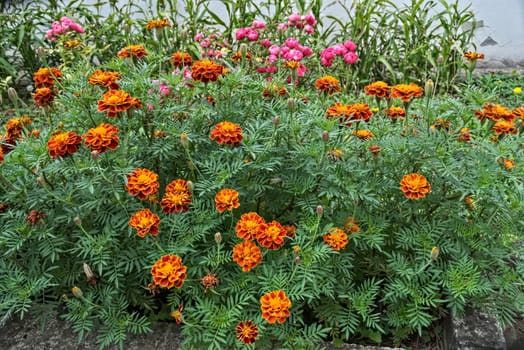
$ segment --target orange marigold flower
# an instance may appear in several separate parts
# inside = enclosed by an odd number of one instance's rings
[[[98,111],[101,112],[107,111],[108,117],[116,117],[119,112],[124,112],[130,108],[135,106],[136,101],[126,92],[122,90],[110,90],[103,95],[101,100],[98,101]]]
[[[278,221],[273,221],[265,225],[265,227],[258,233],[257,240],[260,245],[270,250],[278,250],[285,242],[285,238],[287,234],[286,230]]]
[[[64,157],[70,154],[77,152],[82,140],[80,136],[74,132],[70,131],[71,132],[59,132],[53,135],[47,144],[49,151],[50,156],[54,158],[59,157],[59,156]]]
[[[159,216],[151,212],[151,210],[146,208],[139,211],[131,216],[129,223],[129,225],[137,230],[138,236],[144,238],[148,233],[153,236],[157,236],[159,232],[159,228],[160,220]]]
[[[524,120],[524,107],[517,107],[519,108],[515,108],[512,112],[513,117],[519,119]]]
[[[239,51],[232,55],[231,59],[236,62],[242,59],[242,53]],[[245,59],[250,60],[252,59],[252,54],[248,52],[247,52],[245,56]]]
[[[83,46],[83,44],[80,40],[76,40],[76,39],[74,40],[70,40],[65,42],[64,44],[64,48],[68,49],[76,47]]]
[[[290,315],[289,309],[291,308],[292,304],[290,300],[286,294],[283,290],[277,290],[265,294],[260,298],[262,317],[266,320],[271,324],[277,322],[281,324],[285,322],[285,321]]]
[[[235,245],[233,249],[233,253],[232,257],[235,262],[241,267],[243,272],[249,272],[253,268],[257,266],[262,260],[262,254],[260,249],[254,242],[246,240],[242,242]]]
[[[53,90],[49,88],[45,87],[41,88],[38,88],[33,95],[33,99],[36,104],[41,107],[45,106],[49,104],[54,100],[55,96],[55,94]]]
[[[41,210],[31,210],[25,219],[27,223],[34,227],[35,226],[44,222],[43,219],[45,217],[45,213],[40,211]]]
[[[217,276],[216,274],[212,274],[208,272],[206,276],[205,276],[200,279],[200,283],[205,287],[205,292],[212,288],[215,288],[219,281],[216,277]]]
[[[23,129],[27,127],[33,122],[33,118],[26,116],[21,116],[23,117],[9,119],[5,125],[6,132],[6,140],[14,141],[19,138],[22,137],[22,133]]]
[[[158,175],[154,172],[145,168],[140,169],[136,169],[131,173],[126,175],[127,179],[127,184],[124,188],[133,196],[137,196],[140,200],[144,200],[149,199],[155,196],[158,192],[159,184],[158,179]]]
[[[276,83],[267,83],[262,93],[263,97],[267,98],[269,97],[276,96],[285,96],[287,95],[287,91],[285,87],[284,86],[280,86]]]
[[[423,94],[423,88],[414,83],[408,84],[399,84],[392,87],[391,98],[400,98],[404,102],[410,102],[413,97],[421,97]]]
[[[89,129],[86,134],[83,135],[85,145],[91,148],[92,151],[96,151],[99,153],[104,153],[108,149],[112,150],[116,149],[119,143],[119,138],[117,135],[119,131],[118,127],[107,123],[103,123],[94,128]]]
[[[406,112],[404,108],[393,106],[391,106],[388,111],[388,116],[393,120],[395,120],[399,118],[405,118],[406,116]]]
[[[166,190],[160,204],[164,212],[169,214],[174,213],[186,212],[189,210],[189,206],[192,202],[191,197],[191,193],[188,186],[188,182],[183,179],[178,179],[171,182],[166,186]]]
[[[115,90],[117,90],[121,87],[115,82],[122,77],[122,74],[117,72],[109,71],[96,70],[96,71],[92,73],[88,80],[88,84],[92,85],[104,87]]]
[[[249,240],[254,240],[259,235],[260,230],[264,228],[265,220],[255,212],[251,212],[242,214],[240,219],[235,226],[235,230],[238,237],[242,239]]]
[[[238,145],[243,139],[241,127],[238,124],[227,121],[217,123],[212,130],[210,136],[211,139],[216,141],[219,144],[225,143],[229,145],[234,146]]]
[[[293,60],[289,60],[283,63],[283,65],[284,67],[289,69],[292,70],[298,70],[296,69],[300,68],[301,63],[298,61]]]
[[[239,322],[236,327],[236,339],[245,344],[251,344],[255,342],[258,336],[258,327],[250,320],[243,322]]]
[[[292,225],[283,225],[283,227],[286,231],[286,236],[292,238],[294,238],[296,233],[296,226]]]
[[[341,160],[344,153],[343,151],[337,149],[333,149],[333,150],[328,151],[328,158],[333,161],[337,161]]]
[[[54,67],[48,68],[41,68],[36,72],[35,72],[33,77],[35,88],[51,88],[56,81],[60,81],[63,75],[59,69]]]
[[[495,123],[492,130],[498,135],[507,134],[517,134],[518,130],[515,126],[513,122],[511,121],[500,120]]]
[[[355,233],[360,232],[360,228],[357,221],[351,216],[348,216],[345,221],[344,226],[344,230],[347,234],[351,234]]]
[[[514,113],[507,108],[499,104],[491,103],[486,103],[484,106],[482,111],[475,111],[475,115],[479,120],[490,119],[488,120],[499,121],[504,120],[508,122],[513,121],[515,117]]]
[[[357,103],[349,105],[344,105],[337,102],[326,110],[326,119],[338,118],[341,125],[351,126],[353,121],[358,121],[362,120],[368,122],[373,113],[372,112],[368,104]]]
[[[215,197],[215,205],[218,212],[222,213],[226,210],[231,211],[236,208],[240,206],[238,195],[239,195],[237,191],[232,189],[226,189],[228,188],[220,190]]]
[[[506,169],[510,169],[514,167],[515,167],[515,162],[513,160],[507,159],[503,158],[505,159],[500,158],[499,161],[503,164]]]
[[[465,58],[470,62],[485,58],[485,55],[480,53],[469,51],[465,52],[463,55],[464,59]]]
[[[342,229],[336,228],[331,228],[327,233],[323,235],[323,238],[324,242],[331,246],[335,251],[343,250],[348,243],[348,239],[347,235]]]
[[[180,257],[176,255],[166,255],[161,257],[152,267],[151,272],[153,279],[154,283],[158,285],[169,289],[173,287],[181,288],[186,278],[187,266],[182,265],[182,261]]]
[[[327,75],[329,76],[324,76],[320,78],[315,81],[315,87],[322,92],[326,94],[332,95],[336,92],[340,92],[341,90],[340,84],[339,80],[332,76]]]
[[[329,107],[326,111],[326,118],[329,119],[336,118],[349,117],[351,114],[349,107],[349,105],[345,105],[338,102],[335,103],[335,104]]]
[[[463,141],[470,141],[471,139],[470,129],[468,128],[461,128],[460,133],[459,139]]]
[[[441,118],[439,118],[435,120],[435,124],[431,126],[431,129],[435,129],[439,130],[443,128],[448,132],[451,125],[451,123],[449,120]]]
[[[223,66],[210,60],[200,60],[193,63],[192,68],[192,78],[195,80],[200,81],[204,83],[213,82],[217,81],[219,77],[225,74],[226,70]]]
[[[2,147],[0,147],[0,163],[4,161],[4,153]]]
[[[423,175],[415,173],[411,173],[404,176],[400,182],[401,187],[400,188],[404,193],[405,197],[409,199],[417,199],[424,198],[427,194],[431,192],[431,188],[429,183]]]
[[[368,147],[369,151],[371,152],[373,156],[378,156],[380,153],[382,149],[381,148],[379,145],[373,145]]]
[[[179,51],[174,53],[173,52],[171,63],[177,68],[179,67],[190,66],[194,63],[190,54],[186,52]]]
[[[362,130],[357,130],[352,133],[357,136],[360,139],[365,140],[373,138],[374,136],[371,131],[364,129],[360,129]]]
[[[182,312],[184,307],[182,306],[184,305],[179,305],[178,309],[170,313],[170,316],[174,318],[177,324],[179,324],[183,322],[183,316]]]
[[[390,98],[391,91],[391,87],[386,83],[382,81],[376,81],[364,87],[365,93],[366,95],[370,96],[374,96],[378,98]]]
[[[148,30],[156,28],[171,27],[171,26],[170,22],[166,19],[160,19],[158,20],[152,20],[147,23],[145,27],[146,30]]]
[[[117,53],[117,57],[122,58],[129,58],[133,57],[142,58],[148,55],[143,45],[129,45],[122,49]]]

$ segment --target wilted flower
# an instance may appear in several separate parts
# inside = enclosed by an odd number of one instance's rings
[[[205,287],[205,292],[212,288],[215,288],[219,281],[216,277],[217,276],[216,274],[212,274],[208,272],[206,276],[205,276],[200,279],[200,283]]]
[[[470,141],[471,139],[470,129],[468,128],[461,128],[460,133],[459,139],[463,141]]]
[[[33,99],[36,104],[41,107],[47,106],[50,103],[54,100],[55,96],[55,94],[53,90],[49,88],[44,87],[42,88],[38,88],[33,95]]]
[[[41,223],[43,223],[43,218],[45,217],[45,213],[44,213],[39,210],[31,210],[27,216],[26,217],[26,222],[32,226],[35,226]],[[1,154],[1,149],[0,152]]]

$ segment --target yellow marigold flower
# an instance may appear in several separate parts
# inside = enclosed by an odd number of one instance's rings
[[[41,68],[36,72],[35,72],[33,77],[35,88],[51,88],[56,81],[60,82],[63,75],[59,69],[54,67],[48,68]]]
[[[498,135],[514,134],[518,134],[518,129],[517,129],[512,121],[510,122],[511,121],[500,120],[495,123],[492,130]]]
[[[147,169],[143,168],[141,169],[136,169],[131,173],[126,175],[127,179],[127,184],[124,188],[133,196],[137,196],[140,200],[144,200],[149,199],[154,196],[158,193],[159,184],[158,179],[158,175],[154,172]]]
[[[299,61],[291,60],[284,62],[283,66],[291,70],[296,70],[301,67],[299,66],[301,65]]]
[[[393,106],[391,106],[388,111],[388,116],[393,120],[395,120],[399,118],[405,118],[406,116],[406,112],[404,108]]]
[[[153,236],[157,236],[159,232],[159,226],[160,220],[158,215],[152,213],[150,209],[146,208],[139,211],[131,216],[129,223],[129,227],[130,226],[136,229],[139,237],[144,238],[147,234],[151,234]]]
[[[182,261],[180,257],[176,255],[166,255],[161,257],[153,266],[151,270],[152,277],[155,284],[169,289],[173,287],[181,288],[186,278],[187,266],[182,265]]]
[[[377,81],[375,82],[370,84],[364,87],[365,93],[366,95],[370,96],[374,96],[380,98],[390,98],[391,91],[391,87],[386,83],[382,81]]]
[[[182,306],[184,305],[179,305],[178,309],[170,313],[170,316],[174,318],[177,324],[179,324],[183,322],[183,316],[182,312],[184,307]]]
[[[177,52],[173,53],[171,63],[177,68],[181,67],[190,66],[194,63],[190,54],[186,52],[179,51]]]
[[[246,241],[236,244],[233,249],[233,253],[232,257],[235,262],[241,267],[243,272],[249,272],[253,268],[257,266],[262,260],[262,254],[260,248],[256,244],[251,241]]]
[[[164,212],[169,214],[174,213],[186,212],[189,210],[189,206],[192,202],[191,197],[191,193],[188,186],[188,182],[183,179],[178,179],[171,182],[166,186],[166,190],[160,204]]]
[[[121,87],[115,82],[122,77],[122,74],[117,72],[97,70],[92,73],[88,80],[88,84],[92,85],[104,87],[115,90],[117,90]]]
[[[463,54],[463,56],[464,58],[471,62],[481,59],[485,59],[485,55],[480,53],[469,51],[468,51]]]
[[[250,320],[243,322],[239,322],[236,327],[236,339],[245,344],[250,344],[255,343],[258,336],[258,327]]]
[[[82,46],[83,46],[83,44],[80,40],[76,40],[70,40],[65,42],[64,44],[64,48],[68,49],[77,47]]]
[[[285,321],[290,315],[289,309],[291,308],[292,304],[286,294],[283,290],[277,290],[265,294],[260,298],[262,317],[266,320],[271,324],[277,322],[281,324],[285,322]]]
[[[326,94],[332,95],[336,92],[340,92],[341,90],[340,84],[339,80],[333,77],[328,75],[329,76],[324,76],[320,78],[315,81],[315,87],[322,92]]]
[[[122,58],[132,58],[130,57],[142,58],[148,55],[143,45],[130,45],[122,49],[117,53],[117,57]]]
[[[392,87],[391,97],[400,99],[404,102],[410,102],[413,97],[420,97],[424,94],[423,88],[413,83],[408,84],[399,84]]]
[[[119,131],[118,127],[106,123],[102,123],[95,128],[89,129],[86,134],[83,135],[85,145],[91,148],[92,151],[96,151],[99,153],[104,153],[108,149],[112,150],[116,149],[119,143],[119,138],[117,135]]]
[[[147,23],[145,27],[146,30],[150,30],[156,28],[171,27],[171,26],[170,22],[166,19],[160,19],[158,20],[152,20]]]
[[[400,188],[404,193],[405,197],[409,199],[417,199],[424,198],[427,194],[431,192],[431,187],[428,181],[423,175],[415,173],[411,173],[404,176],[400,182],[401,187]]]
[[[331,246],[335,251],[338,251],[344,249],[348,243],[348,238],[346,233],[342,230],[338,228],[331,228],[327,233],[323,235],[323,238],[324,242]]]
[[[257,240],[260,245],[270,250],[278,250],[285,242],[285,238],[287,235],[287,231],[280,223],[276,221],[272,221],[264,226],[264,228],[258,233]]]
[[[263,229],[265,224],[265,220],[255,212],[250,212],[248,213],[242,214],[240,219],[235,226],[235,230],[238,237],[242,239],[249,240],[254,240],[258,235],[261,229]]]
[[[101,100],[98,101],[98,111],[101,112],[107,111],[108,117],[116,117],[119,112],[123,112],[135,106],[136,102],[128,93],[122,90],[110,90],[103,95]]]
[[[222,213],[226,210],[231,211],[236,208],[240,206],[238,194],[236,190],[226,188],[221,190],[216,194],[215,199],[215,205],[218,212]]]
[[[364,129],[360,129],[362,130],[357,130],[352,133],[357,136],[360,139],[365,140],[373,138],[374,136],[371,131]]]
[[[224,75],[227,70],[221,65],[210,60],[200,60],[193,63],[192,68],[192,72],[191,74],[193,79],[205,83],[212,82],[216,82],[220,76]]]
[[[522,88],[520,87],[515,87],[513,90],[513,91],[515,94],[519,94],[522,93]]]
[[[54,158],[59,157],[64,157],[71,154],[77,152],[81,144],[82,140],[80,136],[74,132],[70,131],[71,132],[59,132],[53,135],[47,144],[49,151],[50,156]]]
[[[243,139],[241,127],[238,124],[227,121],[217,123],[211,131],[210,138],[220,144],[224,143],[229,145],[234,146],[238,145]]]
[[[43,88],[38,88],[33,95],[33,99],[36,104],[41,107],[47,106],[49,104],[53,101],[55,97],[55,93],[52,89],[45,87],[41,87]]]

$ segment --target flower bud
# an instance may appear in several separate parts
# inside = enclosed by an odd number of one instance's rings
[[[432,96],[434,91],[434,84],[433,80],[430,79],[426,81],[424,91],[425,89],[425,94],[428,96]]]
[[[72,292],[75,297],[79,299],[82,299],[83,297],[83,293],[81,289],[79,287],[75,286],[72,288]]]
[[[180,38],[183,42],[187,37],[187,32],[186,30],[182,30],[180,33]]]
[[[18,96],[17,92],[14,88],[10,87],[9,87],[7,91],[8,96],[13,102],[17,100],[18,100]]]
[[[433,261],[435,261],[437,258],[439,254],[439,248],[436,246],[434,246],[431,251],[430,258]]]
[[[323,214],[323,207],[320,205],[319,204],[316,208],[316,213],[318,216],[322,216]]]
[[[97,281],[97,280],[92,271],[89,265],[85,263],[83,263],[83,269],[87,279],[89,285],[96,285]]]
[[[288,101],[288,108],[289,110],[293,110],[294,108],[294,104],[295,106],[294,100],[291,98],[289,98]]]
[[[329,132],[325,130],[322,133],[322,141],[326,143],[329,141]]]
[[[96,150],[92,150],[90,154],[91,158],[93,161],[97,161],[99,157],[100,153]]]
[[[220,244],[222,240],[222,236],[220,232],[216,232],[214,236],[215,242],[218,244]]]
[[[300,256],[296,256],[295,259],[295,264],[299,265],[301,263],[301,259]]]
[[[443,63],[444,59],[445,58],[441,55],[439,55],[437,59],[437,62],[439,65]]]
[[[36,52],[39,57],[43,57],[45,56],[46,52],[45,48],[40,46],[36,50]]]
[[[276,127],[277,125],[278,127],[280,120],[279,116],[275,116],[273,119],[273,123]]]
[[[183,147],[187,149],[189,146],[189,141],[186,133],[182,133],[180,136],[180,141]]]
[[[31,135],[35,137],[35,138],[39,138],[40,134],[40,131],[35,129],[31,131]]]
[[[194,185],[195,184],[191,181],[187,181],[187,187],[190,193],[193,193]]]
[[[248,49],[247,45],[244,43],[242,43],[239,48],[239,50],[242,55],[242,57],[245,57],[247,53]]]
[[[81,226],[82,225],[82,221],[80,217],[78,216],[77,216],[73,219],[74,223],[78,226]]]

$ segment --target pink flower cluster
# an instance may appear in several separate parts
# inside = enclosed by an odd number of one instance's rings
[[[256,20],[255,20],[250,27],[240,28],[236,30],[235,36],[237,40],[242,40],[247,38],[248,41],[257,41],[259,38],[259,33],[257,29],[263,29],[266,27],[266,23],[264,21]]]
[[[297,13],[289,15],[287,23],[282,23],[278,25],[278,30],[285,30],[291,27],[295,27],[299,29],[303,29],[306,33],[310,34],[314,34],[314,26],[316,25],[317,21],[312,14],[301,15]]]
[[[219,39],[218,35],[214,34],[208,35],[210,36],[206,36],[200,32],[194,36],[194,40],[198,42],[200,46],[205,50],[202,53],[202,57],[210,57],[221,58],[224,56],[220,50],[221,49],[228,46],[227,40],[223,40],[222,44],[218,39]]]
[[[321,64],[327,67],[332,66],[334,58],[337,56],[342,56],[344,60],[347,64],[355,64],[358,60],[358,56],[356,53],[357,45],[353,42],[351,40],[347,40],[344,44],[336,44],[323,50],[321,54]]]
[[[280,46],[276,45],[272,45],[268,48],[269,54],[268,61],[273,62],[277,60],[279,56],[283,58],[288,61],[292,61],[291,60],[300,62],[303,58],[312,55],[312,50],[310,47],[301,45],[297,39],[293,38],[287,38],[284,45]]]
[[[78,33],[83,33],[85,32],[84,28],[77,23],[73,20],[65,16],[58,21],[53,22],[50,29],[46,32],[45,37],[48,40],[55,41],[57,36],[72,30]]]

